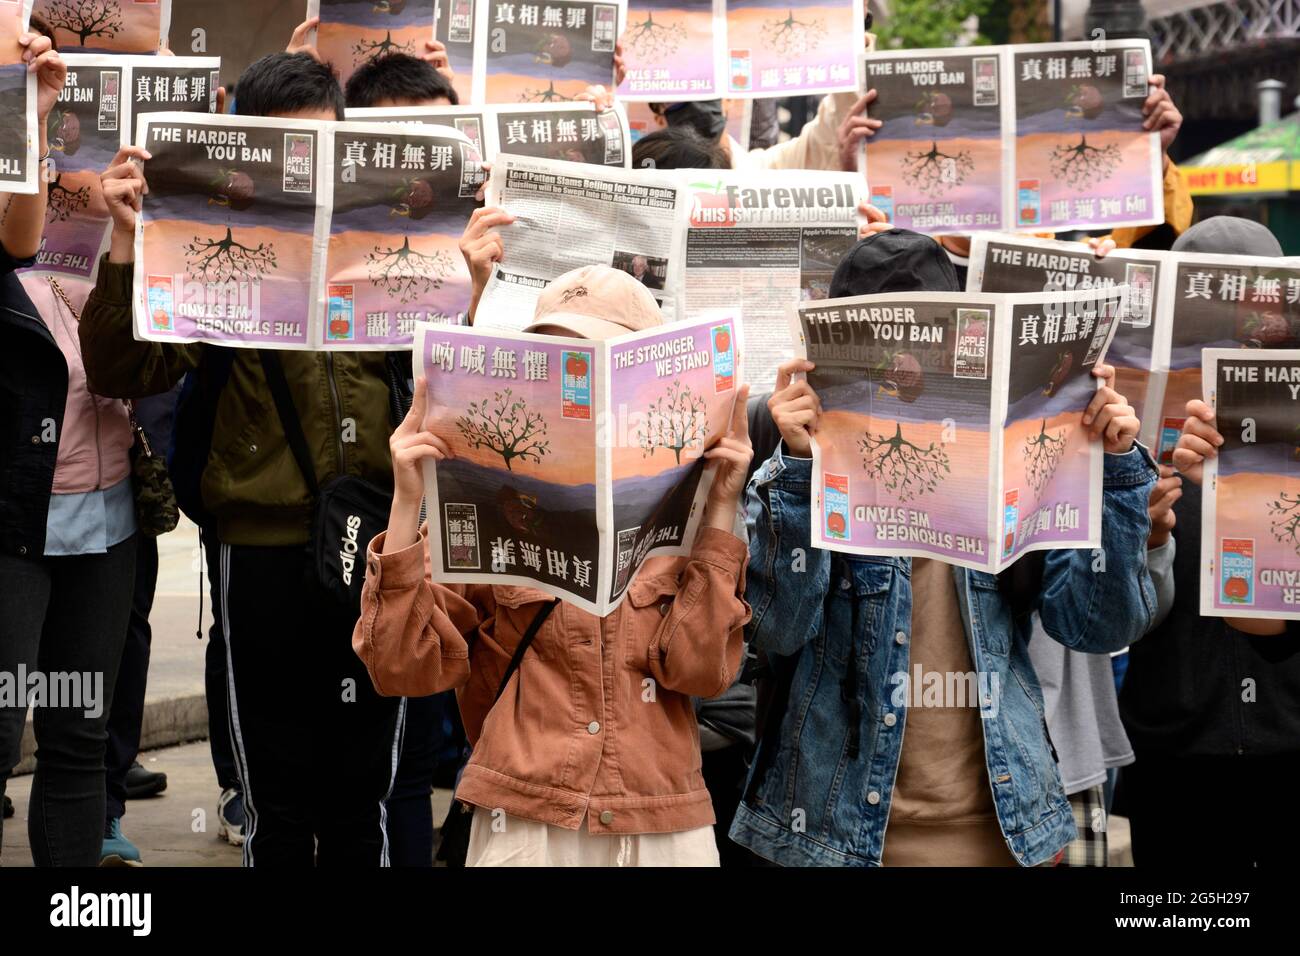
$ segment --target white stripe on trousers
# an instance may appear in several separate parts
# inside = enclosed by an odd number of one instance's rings
[[[243,851],[243,866],[254,867],[254,854],[253,841],[256,829],[256,812],[253,800],[248,766],[239,719],[236,688],[234,679],[228,594],[230,573],[230,546],[221,543],[219,567],[221,572],[220,588],[222,624],[226,647],[228,709],[228,721],[234,745],[237,767],[243,788],[243,799],[246,821]]]
[[[243,865],[249,867],[254,866],[253,838],[256,828],[256,812],[252,797],[247,760],[239,721],[230,636],[230,620],[228,610],[228,590],[230,559],[230,547],[223,543],[220,551],[222,627],[226,643],[228,709],[228,722],[235,747],[236,763],[243,789],[243,796],[246,818],[246,831],[243,852]],[[400,699],[390,754],[390,778],[387,790],[380,802],[381,855],[380,866],[390,866],[386,802],[393,792],[403,742],[407,700],[404,696]]]
[[[390,781],[386,794],[380,802],[380,823],[382,839],[381,866],[386,867],[391,865],[389,854],[389,842],[387,830],[387,812],[386,803],[393,791],[404,738],[404,729],[407,705],[407,698],[403,697],[399,703],[390,762]]]

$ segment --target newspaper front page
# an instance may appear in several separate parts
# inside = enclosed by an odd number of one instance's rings
[[[1102,450],[1083,430],[1080,419],[1097,387],[1090,369],[1103,356],[1116,327],[1124,292],[1123,288],[1071,293],[903,293],[802,303],[792,314],[792,329],[802,354],[817,366],[806,375],[824,410],[814,440],[812,545],[857,554],[933,557],[994,574],[1030,550],[1099,546]],[[1042,332],[1049,325],[1059,332],[1049,340]]]
[[[605,341],[528,334],[497,329],[419,326],[415,347],[417,366],[428,381],[429,408],[425,427],[448,442],[453,457],[425,466],[433,577],[441,583],[510,585],[535,588],[603,617],[619,605],[644,561],[650,556],[688,554],[698,528],[712,475],[701,453],[726,432],[741,379],[740,325],[732,316],[717,316],[698,322],[650,329]]]
[[[1225,440],[1216,457],[1206,460],[1203,474],[1201,608],[1202,615],[1300,620],[1300,349],[1207,349],[1203,354],[1204,391],[1216,415],[1217,428]]]

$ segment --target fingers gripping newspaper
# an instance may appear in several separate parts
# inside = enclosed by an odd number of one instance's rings
[[[1159,427],[1156,460],[1168,464],[1181,431],[1187,400],[1202,397],[1202,358],[1204,348],[1300,349],[1300,259],[1199,254],[1172,254],[1173,260],[1165,278],[1163,320],[1156,361],[1159,368],[1167,370],[1158,397],[1158,413],[1150,416]]]
[[[1225,439],[1216,456],[1204,462],[1203,482],[1201,611],[1202,615],[1300,620],[1300,349],[1206,349],[1202,354],[1205,395],[1216,414],[1217,429]]]
[[[38,151],[39,131],[37,113],[36,75],[30,72],[22,57],[26,49],[18,44],[18,35],[27,31],[32,1],[0,0],[0,191],[18,194],[33,194],[39,191],[39,163]]]
[[[452,81],[461,103],[472,103],[473,83],[475,14],[474,13],[475,0],[436,0],[436,39],[443,43],[448,57],[448,62],[454,73]]]
[[[111,217],[102,194],[100,175],[113,160],[121,146],[131,144],[137,116],[164,111],[215,113],[220,66],[219,58],[140,56],[64,53],[67,70],[65,86],[47,119],[47,136],[56,172],[49,185],[46,224],[41,249],[30,271],[93,284],[102,252],[108,247]]]
[[[690,553],[713,476],[702,453],[729,430],[741,377],[740,325],[733,316],[717,318],[650,329],[604,341],[529,334],[496,329],[419,326],[415,344],[416,363],[429,384],[425,427],[448,444],[452,457],[425,465],[432,577],[442,584],[485,584],[536,588],[602,617],[618,607],[647,557]]]
[[[306,18],[319,17],[320,23],[314,32],[313,42],[323,60],[333,66],[339,75],[339,83],[344,86],[355,71],[372,61],[388,54],[402,54],[419,57],[425,53],[425,42],[435,38],[436,0],[383,0],[379,2],[358,2],[354,0],[307,0]]]
[[[135,334],[142,339],[179,342],[216,341],[230,345],[295,349],[397,349],[409,347],[416,321],[459,321],[469,304],[469,275],[456,246],[482,183],[482,165],[471,143],[453,129],[438,126],[355,124],[262,117],[160,113],[142,117],[138,142],[151,150],[144,171],[149,186],[137,224],[135,268]]]
[[[626,271],[643,283],[661,305],[674,304],[679,284],[670,267],[677,257],[682,235],[676,224],[682,191],[672,174],[604,169],[585,164],[537,159],[502,153],[493,167],[487,191],[487,204],[501,206],[516,217],[514,223],[501,228],[507,255],[494,267],[479,304],[474,324],[487,327],[521,329],[530,323],[537,297],[548,282],[572,269],[590,264],[606,264]]]
[[[618,167],[630,167],[631,149],[628,120],[621,103],[599,112],[591,101],[569,103],[523,104],[515,106],[444,106],[350,109],[345,112],[349,119],[431,123],[453,127],[467,137],[487,163],[492,163],[502,149],[517,155]]]
[[[1102,448],[1083,431],[1080,418],[1098,387],[1091,371],[1113,337],[1124,294],[1123,288],[1059,294],[914,293],[867,296],[801,304],[791,317],[798,350],[817,367],[806,375],[824,410],[813,443],[813,546],[859,554],[933,557],[994,574],[1030,550],[1100,546]]]
[[[828,298],[832,273],[857,239],[860,217],[857,208],[865,190],[857,173],[794,170],[758,173],[708,170],[679,171],[685,193],[683,262],[673,273],[682,276],[682,314],[689,319],[720,308],[737,308],[746,326],[747,377],[756,390],[771,389],[779,365],[789,354],[789,310],[800,302]]]

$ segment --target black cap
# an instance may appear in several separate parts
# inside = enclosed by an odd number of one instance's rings
[[[663,114],[668,126],[685,125],[693,127],[702,137],[711,141],[718,140],[726,127],[726,119],[721,100],[709,100],[666,104]]]
[[[830,285],[829,296],[833,298],[896,292],[956,292],[961,290],[956,271],[945,250],[933,238],[908,230],[895,228],[867,236],[856,243],[836,268]]]

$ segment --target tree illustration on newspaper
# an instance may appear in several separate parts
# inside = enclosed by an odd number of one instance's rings
[[[1277,541],[1285,545],[1291,545],[1295,547],[1297,554],[1300,554],[1300,493],[1294,494],[1280,492],[1275,500],[1268,503],[1267,508],[1271,516],[1270,530]]]
[[[555,89],[553,80],[546,89],[542,90],[525,89],[520,96],[520,102],[573,102],[573,97],[564,95]]]
[[[864,470],[903,502],[934,491],[951,471],[948,456],[936,441],[923,448],[903,437],[901,423],[897,423],[893,436],[868,432],[857,444],[862,454]]]
[[[1050,482],[1058,466],[1066,445],[1066,436],[1064,430],[1054,434],[1047,432],[1045,418],[1037,435],[1026,438],[1022,453],[1025,463],[1026,476],[1036,496],[1041,497],[1043,491]]]
[[[788,9],[787,18],[768,21],[761,26],[761,36],[764,47],[786,56],[799,56],[816,50],[826,33],[824,22],[817,19],[802,21],[796,19],[792,11]]]
[[[939,149],[936,142],[932,141],[931,147],[927,150],[907,151],[900,163],[902,174],[908,182],[922,192],[933,196],[942,195],[952,188],[962,185],[974,169],[974,161],[969,151],[963,150],[952,153],[946,153]]]
[[[186,275],[205,284],[218,284],[232,281],[257,283],[277,265],[274,244],[265,242],[252,246],[235,241],[231,227],[226,226],[224,237],[218,238],[196,236],[183,247],[187,266]]]
[[[1121,154],[1118,146],[1112,143],[1101,147],[1090,145],[1085,134],[1081,134],[1077,143],[1066,142],[1052,146],[1050,153],[1050,168],[1055,176],[1073,188],[1084,189],[1109,178],[1121,162]]]
[[[652,402],[647,409],[644,426],[637,429],[637,441],[647,458],[659,448],[665,448],[674,452],[676,465],[681,463],[681,452],[687,448],[701,445],[707,436],[707,414],[704,398],[695,395],[689,386],[683,386],[679,379],[675,379],[664,394]]]
[[[84,46],[91,37],[113,38],[123,26],[121,8],[117,0],[53,0],[37,8],[42,15],[57,34],[61,30],[76,36],[80,46]]]
[[[74,190],[67,188],[63,183],[63,174],[58,174],[48,186],[47,222],[64,222],[88,206],[90,202],[90,185],[83,185]]]
[[[529,410],[526,398],[515,396],[511,387],[493,394],[492,398],[470,403],[465,414],[456,419],[457,427],[472,449],[485,448],[501,456],[508,470],[513,470],[511,462],[515,459],[540,463],[542,457],[550,452],[549,440],[541,440],[547,433],[547,424],[541,413]]]
[[[648,61],[660,59],[675,53],[686,39],[687,31],[680,21],[674,21],[669,23],[653,21],[653,11],[647,11],[645,20],[628,26],[625,32],[624,41],[637,57]]]
[[[362,64],[386,55],[397,53],[414,55],[414,45],[412,41],[399,42],[392,40],[391,31],[387,31],[383,40],[378,40],[368,37],[361,39],[351,47],[355,64]]]
[[[439,250],[430,256],[411,249],[409,236],[405,236],[401,247],[385,248],[377,244],[365,257],[369,280],[388,295],[404,304],[442,286],[444,280],[454,269],[453,259],[446,250]]]

